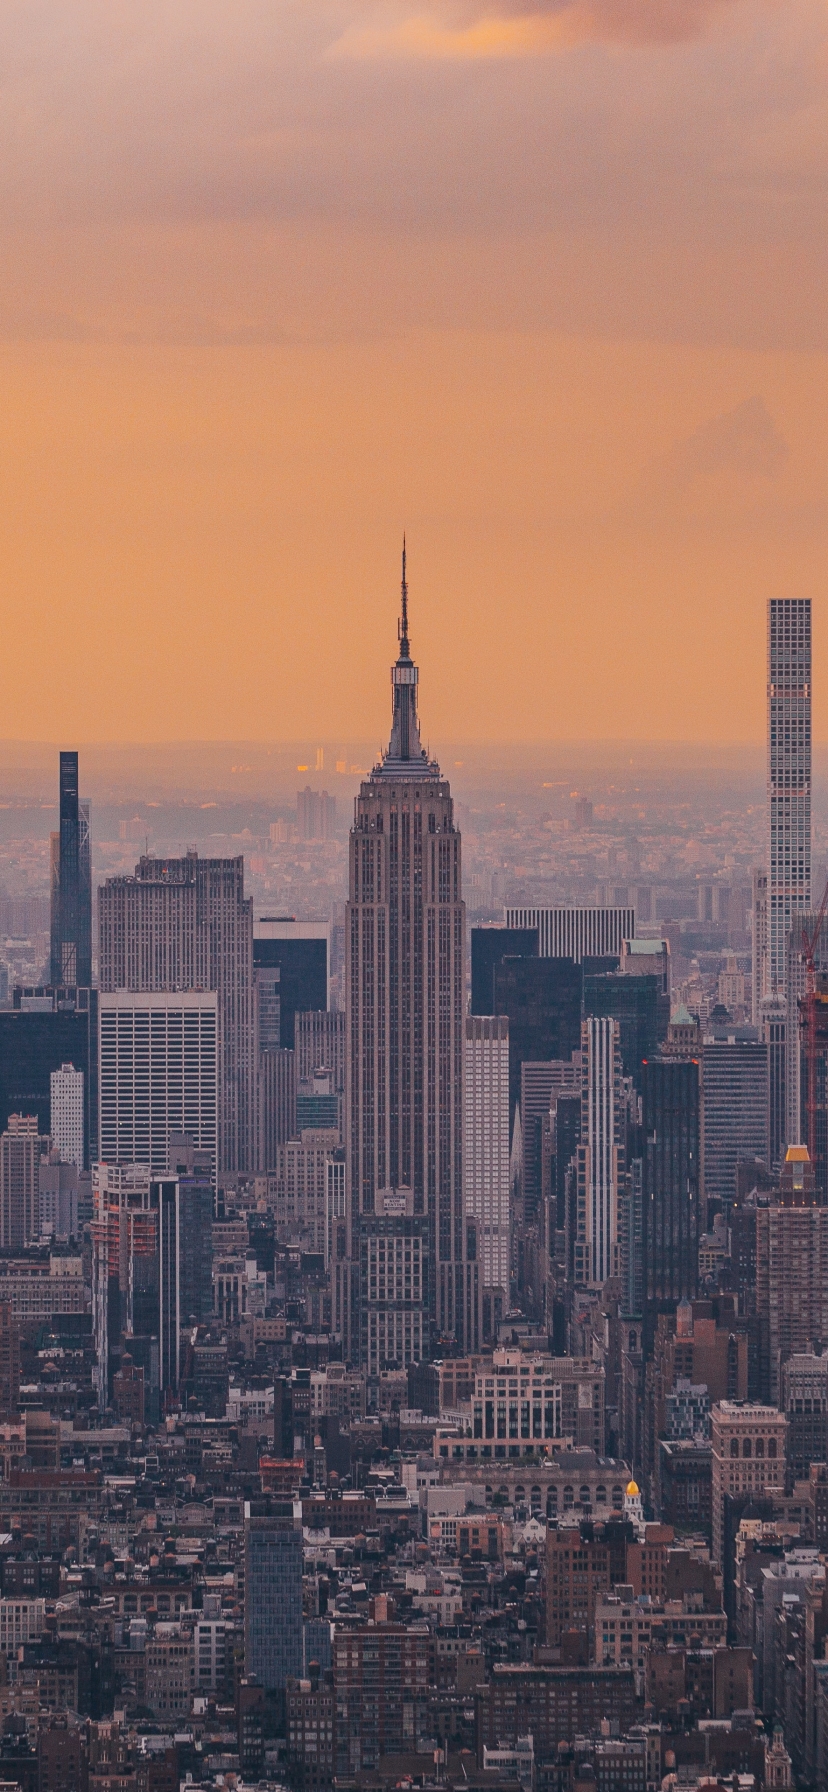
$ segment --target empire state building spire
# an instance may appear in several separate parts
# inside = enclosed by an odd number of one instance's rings
[[[411,659],[408,623],[408,589],[406,573],[406,545],[403,537],[401,595],[401,612],[398,627],[399,655],[391,670],[393,698],[392,728],[388,750],[382,762],[382,770],[397,777],[411,775],[421,778],[436,769],[430,766],[420,740],[417,704],[418,669]]]

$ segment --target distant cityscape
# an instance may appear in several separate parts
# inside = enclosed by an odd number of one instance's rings
[[[693,769],[635,750],[543,778],[531,764],[441,763],[422,742],[404,549],[389,741],[368,768],[324,744],[291,765],[281,749],[278,794],[90,802],[81,752],[59,751],[53,801],[35,807],[32,788],[0,812],[0,1775],[25,1792],[175,1792],[185,1788],[469,1786],[494,1792],[784,1792],[828,1785],[828,960],[826,795],[812,820],[811,602],[784,598],[768,604],[766,783],[750,760]]]

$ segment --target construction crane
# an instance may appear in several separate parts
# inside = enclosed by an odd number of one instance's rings
[[[800,1005],[801,1028],[806,1065],[807,1083],[806,1111],[807,1119],[807,1144],[811,1165],[816,1166],[816,1119],[817,1109],[816,1086],[817,1041],[816,957],[821,932],[828,905],[828,883],[826,883],[815,924],[810,933],[804,925],[802,932],[802,956],[805,974],[805,986]]]

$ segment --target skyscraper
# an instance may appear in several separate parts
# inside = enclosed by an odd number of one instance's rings
[[[466,1018],[463,1171],[466,1213],[476,1221],[478,1257],[484,1310],[484,1337],[496,1337],[496,1319],[508,1312],[510,1280],[510,1188],[509,1065],[508,1019],[504,1016],[484,1017],[471,1015]]]
[[[752,879],[751,923],[752,945],[751,980],[751,1023],[758,1028],[760,1016],[760,1004],[764,996],[767,982],[768,950],[768,872],[760,867],[754,869]]]
[[[670,1016],[669,995],[664,992],[660,978],[654,974],[592,973],[584,972],[584,1011],[585,1015],[610,1016],[619,1022],[623,1074],[632,1078],[636,1088],[640,1093],[643,1061],[655,1056],[666,1037]]]
[[[508,1015],[510,1059],[510,1122],[513,1127],[515,1110],[520,1100],[522,1063],[569,1059],[580,1046],[583,977],[580,965],[567,958],[545,957],[519,957],[503,959],[494,969],[494,1013]]]
[[[651,1060],[642,1066],[642,1096],[644,1147],[643,1170],[643,1295],[645,1303],[664,1303],[690,1299],[697,1293],[700,1215],[700,1066],[697,1060],[664,1057]]]
[[[418,670],[411,657],[408,633],[407,590],[404,553],[398,659],[392,668],[393,715],[389,748],[358,792],[350,841],[349,899],[346,926],[346,1123],[352,1258],[358,1261],[360,1217],[373,1215],[379,1190],[412,1189],[415,1215],[427,1214],[432,1242],[433,1318],[439,1331],[468,1346],[475,1327],[470,1308],[477,1266],[468,1262],[462,1176],[465,916],[462,897],[461,846],[449,784],[421,746],[417,710]]]
[[[504,926],[471,928],[471,1012],[475,1015],[487,1015],[494,1012],[494,968],[505,958],[538,956],[538,929],[508,928]]]
[[[782,1370],[790,1355],[823,1343],[828,1337],[828,1208],[816,1185],[806,1145],[789,1145],[780,1180],[780,1189],[756,1209],[756,1310],[759,1322],[760,1391],[778,1405],[782,1387]]]
[[[767,824],[767,967],[762,994],[786,996],[786,954],[792,914],[810,908],[811,894],[811,602],[807,599],[770,599],[768,609],[767,753],[768,757]]]
[[[49,1138],[39,1135],[37,1118],[18,1114],[9,1116],[8,1128],[0,1137],[0,1249],[18,1250],[39,1240],[40,1228],[39,1203],[39,1172],[41,1155],[48,1154]]]
[[[134,876],[109,879],[100,889],[100,992],[142,995],[216,991],[217,1003],[217,1053],[218,1169],[229,1171],[253,1170],[257,1153],[256,1122],[256,1062],[252,906],[244,894],[244,859],[201,859],[193,849],[180,859],[158,860],[142,856]],[[170,1119],[168,1131],[175,1126],[194,1134],[198,1146],[208,1143],[186,1115]],[[136,1011],[153,1007],[145,1001],[132,1004]],[[101,1145],[102,1157],[110,1147]]]
[[[620,1033],[618,1022],[608,1017],[589,1017],[583,1021],[581,1049],[582,1065],[581,1136],[577,1154],[576,1233],[573,1256],[576,1285],[599,1287],[618,1270],[618,1230],[620,1186],[625,1174],[626,1127],[621,1068]]]
[[[537,1222],[541,1215],[544,1180],[544,1149],[550,1130],[552,1109],[560,1095],[581,1095],[581,1068],[580,1053],[576,1052],[570,1059],[536,1062],[524,1060],[520,1068],[520,1104],[522,1160],[522,1215],[525,1222]]]
[[[171,1133],[186,1132],[200,1151],[209,1152],[215,1173],[218,1123],[217,1031],[218,1027],[217,995],[210,990],[189,990],[140,994],[124,991],[100,994],[100,1074],[99,1099],[100,1155],[105,1163],[147,1163],[157,1176],[166,1173]]]
[[[51,966],[50,975],[52,986],[90,987],[92,980],[91,911],[91,862],[88,800],[79,799],[79,771],[78,752],[60,752],[59,831],[51,837]]]
[[[182,1325],[207,1322],[212,1314],[212,1232],[214,1201],[212,1177],[213,1159],[211,1152],[197,1148],[191,1134],[172,1132],[169,1144],[169,1174],[178,1180],[180,1225],[180,1308]]]
[[[295,1521],[292,1503],[258,1499],[246,1505],[245,1528],[245,1669],[268,1692],[283,1693],[288,1679],[301,1674],[303,1661],[302,1588],[303,1542],[300,1511]]]
[[[84,1167],[84,1073],[69,1063],[64,1063],[50,1074],[50,1131],[53,1148],[59,1152],[61,1163],[74,1166],[81,1172]]]
[[[769,1055],[767,1045],[748,1041],[724,1039],[708,1041],[702,1047],[702,1164],[704,1196],[710,1217],[710,1202],[727,1214],[736,1198],[738,1165],[743,1160],[757,1159],[769,1167]]]
[[[293,1049],[295,1042],[295,1015],[297,1011],[327,1010],[330,964],[330,928],[327,923],[300,921],[291,916],[263,916],[254,921],[253,963],[258,973],[277,972],[279,1036],[271,1041],[271,1048]]]

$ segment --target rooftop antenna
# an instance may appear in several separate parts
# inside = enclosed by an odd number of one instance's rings
[[[401,603],[401,617],[398,627],[398,636],[400,647],[400,659],[410,659],[410,648],[408,630],[408,592],[406,574],[406,542],[404,533],[403,537],[402,556]]]

